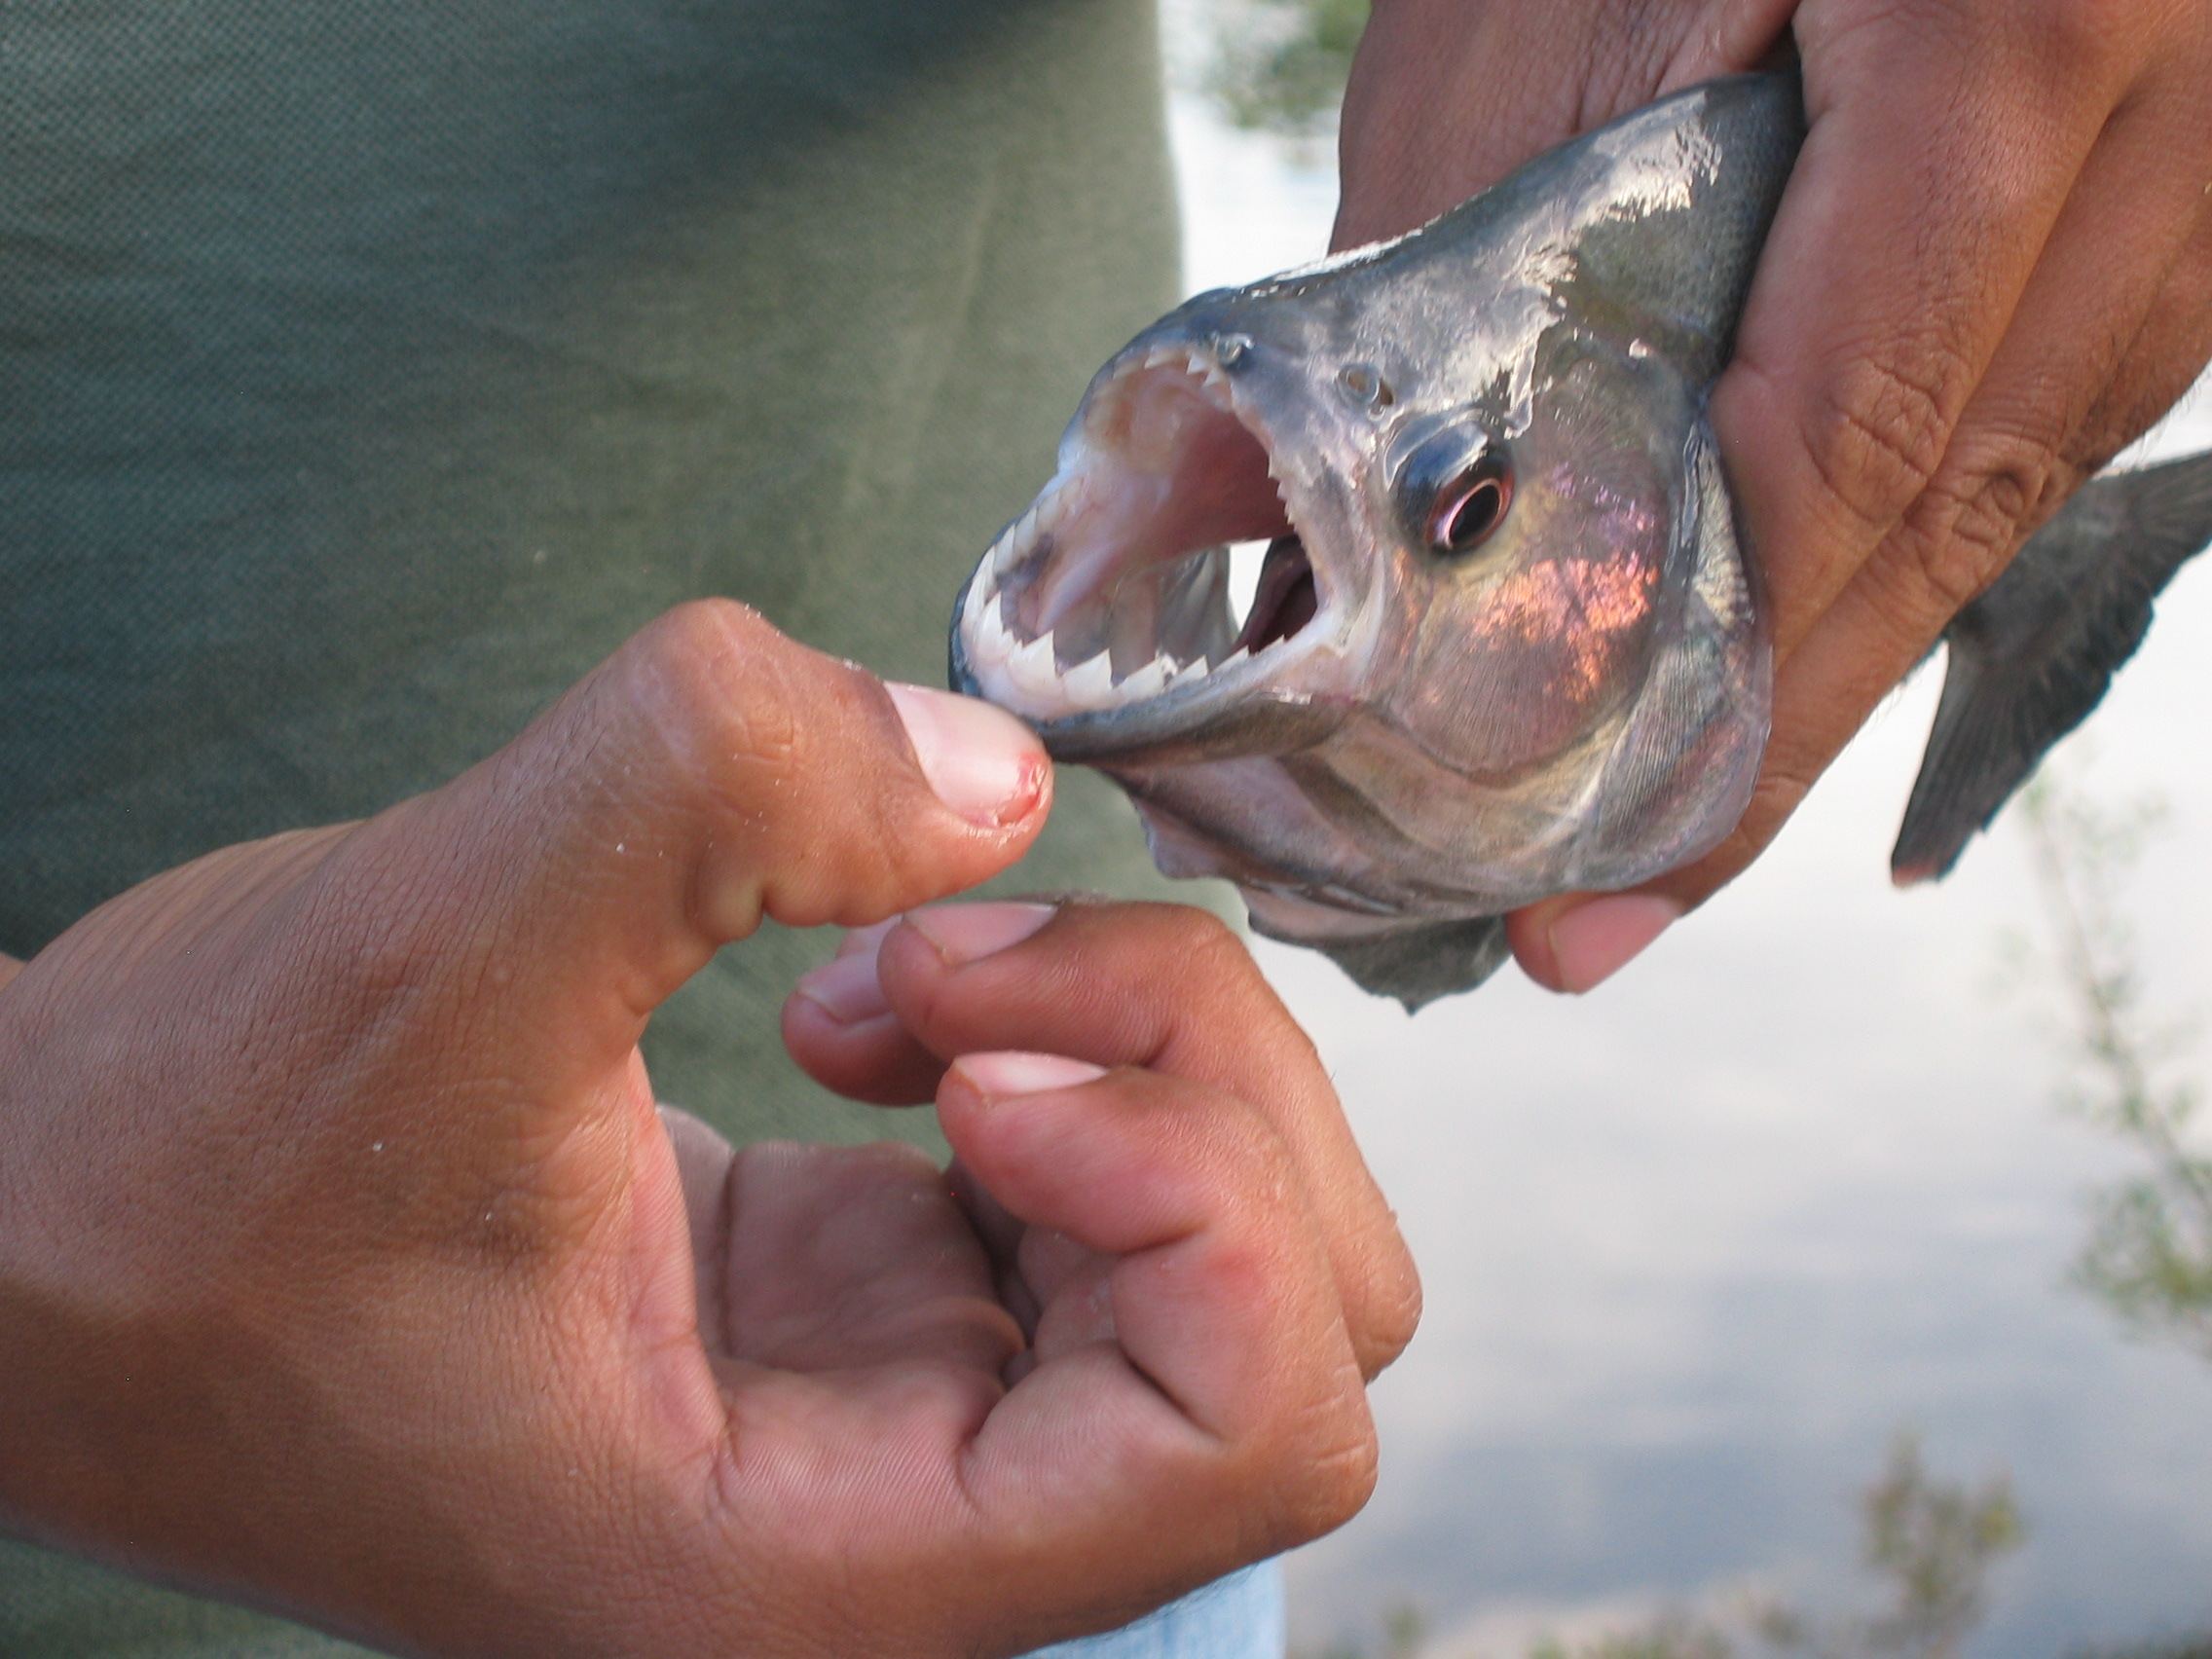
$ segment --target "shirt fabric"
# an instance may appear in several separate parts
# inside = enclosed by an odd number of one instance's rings
[[[895,678],[940,683],[951,597],[975,557],[1050,473],[1055,437],[1096,363],[1173,299],[1175,240],[1153,17],[1144,0],[14,0],[0,11],[0,950],[28,956],[109,895],[219,845],[369,813],[450,778],[497,747],[651,615],[700,594],[742,597],[797,639]],[[774,1014],[793,979],[835,941],[773,929],[722,955],[653,1017],[645,1048],[657,1089],[733,1138],[936,1139],[929,1120],[831,1101],[782,1054]],[[0,1655],[67,1659],[308,1659],[357,1651],[299,1628],[159,1590],[53,1553],[0,1541]],[[1128,807],[1095,777],[1062,773],[1060,807],[1038,849],[1000,890],[1082,887],[1160,894]]]
[[[1282,1659],[1287,1640],[1283,1574],[1279,1560],[1259,1564],[1224,1578],[1118,1631],[1039,1650],[1031,1659]]]

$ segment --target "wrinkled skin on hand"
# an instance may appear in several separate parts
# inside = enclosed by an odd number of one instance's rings
[[[1362,1384],[1408,1338],[1419,1294],[1387,1210],[1363,1170],[1313,1052],[1218,923],[1159,906],[1039,911],[995,954],[974,948],[998,906],[941,906],[862,938],[836,999],[796,998],[787,1023],[801,1063],[855,1095],[935,1100],[962,1164],[950,1182],[908,1148],[729,1147],[655,1101],[636,1046],[648,1013],[718,948],[759,923],[873,925],[996,873],[1034,837],[1051,796],[1043,756],[1013,721],[800,650],[736,606],[699,605],[650,627],[506,749],[451,785],[368,821],[229,849],[124,894],[0,985],[0,1527],[401,1652],[445,1655],[1000,1654],[1121,1622],[1197,1583],[1339,1524],[1367,1493],[1375,1452]]]
[[[1778,671],[1772,738],[1753,801],[1735,834],[1708,857],[1622,898],[1565,897],[1516,913],[1511,935],[1525,970],[1553,988],[1584,989],[1618,966],[1666,917],[1702,901],[1751,862],[1871,710],[2065,497],[2169,407],[2212,355],[2212,8],[2198,0],[1378,0],[1345,103],[1338,245],[1353,245],[1419,224],[1541,151],[1663,93],[1756,64],[1789,32],[1801,55],[1811,132],[1763,255],[1729,369],[1713,393],[1713,424],[1768,580]]]

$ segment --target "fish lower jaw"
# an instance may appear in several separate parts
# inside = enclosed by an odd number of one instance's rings
[[[1024,640],[1007,626],[1000,593],[979,574],[962,617],[962,643],[969,671],[984,696],[1035,723],[1104,713],[1170,702],[1196,713],[1244,692],[1256,692],[1281,680],[1291,668],[1316,655],[1332,633],[1332,618],[1324,611],[1300,634],[1272,643],[1256,652],[1240,645],[1216,661],[1199,652],[1186,662],[1164,649],[1132,671],[1117,675],[1109,648],[1063,666],[1053,632]]]

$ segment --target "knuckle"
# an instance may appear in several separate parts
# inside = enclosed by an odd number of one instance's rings
[[[1233,1108],[1208,1114],[1209,1132],[1219,1138],[1220,1166],[1235,1171],[1235,1201],[1250,1253],[1254,1281],[1279,1284],[1297,1279],[1304,1272],[1305,1236],[1294,1230],[1308,1218],[1309,1206],[1295,1156],[1282,1135],[1258,1108],[1245,1101]]]
[[[2051,449],[2037,442],[2012,443],[1930,491],[1905,527],[1900,557],[1893,562],[1892,602],[1898,623],[1912,642],[1946,622],[1995,580],[2027,530],[2046,514],[2062,488]]]
[[[639,637],[649,699],[671,744],[725,790],[752,794],[765,779],[788,777],[803,769],[807,756],[807,724],[801,713],[810,706],[809,687],[799,683],[800,660],[789,643],[751,608],[726,600],[705,600],[677,607]]]
[[[651,763],[619,787],[630,801],[678,808],[698,833],[699,865],[688,901],[695,925],[720,938],[750,933],[762,912],[802,928],[832,920],[876,919],[900,903],[939,896],[938,845],[906,833],[896,772],[887,784],[880,744],[893,719],[865,673],[790,641],[755,611],[727,600],[709,600],[674,608],[639,634],[621,692],[631,706],[622,715]]]
[[[710,599],[684,603],[663,613],[640,632],[635,643],[649,672],[682,680],[707,673],[733,656],[751,656],[758,652],[765,639],[777,638],[757,612],[731,600]]]
[[[1208,912],[1191,910],[1183,921],[1182,961],[1187,964],[1186,972],[1205,984],[1249,991],[1263,987],[1257,965],[1245,943],[1221,919]]]
[[[1393,1362],[1407,1347],[1416,1333],[1422,1312],[1423,1295],[1418,1272],[1410,1253],[1395,1238],[1371,1272],[1365,1298],[1361,1356],[1363,1372],[1371,1376]]]
[[[1958,352],[1934,335],[1901,343],[1891,357],[1861,356],[1830,388],[1801,439],[1824,490],[1864,528],[1886,532],[1936,475],[1969,370]]]
[[[804,771],[807,746],[805,727],[793,704],[785,698],[751,698],[743,705],[721,711],[713,724],[721,741],[716,753],[733,782],[754,786],[768,778],[779,779]]]
[[[1994,572],[1991,548],[1975,533],[1981,523],[1958,526],[1949,534],[1935,532],[1913,534],[1896,557],[1876,560],[1872,569],[1890,597],[1886,608],[1900,642],[1939,627],[1980,592]]]
[[[1248,947],[1231,927],[1211,911],[1177,903],[1147,903],[1136,908],[1143,924],[1139,953],[1149,973],[1156,974],[1167,998],[1176,1008],[1191,1009],[1194,998],[1209,1003],[1224,999],[1235,1007],[1261,1006],[1257,999],[1272,997]]]
[[[1937,619],[1945,622],[1986,588],[2002,569],[2026,513],[2025,500],[2014,481],[2007,480],[2003,487],[1966,502],[1948,530],[1923,557],[1923,571]]]
[[[1158,932],[1157,945],[1170,952],[1172,960],[1188,959],[1208,968],[1221,966],[1227,952],[1249,958],[1234,934],[1217,915],[1195,906],[1166,903],[1146,906]]]
[[[1301,1543],[1323,1535],[1345,1525],[1363,1508],[1375,1490],[1380,1464],[1378,1437],[1362,1392],[1353,1387],[1346,1396],[1318,1406],[1299,1456],[1291,1460],[1291,1477],[1283,1496],[1286,1542]]]

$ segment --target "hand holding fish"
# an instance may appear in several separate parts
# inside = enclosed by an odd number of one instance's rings
[[[395,1651],[446,1654],[1007,1653],[1111,1623],[1342,1521],[1364,1498],[1375,1456],[1361,1382],[1405,1342],[1419,1292],[1311,1051],[1218,925],[1153,909],[932,908],[814,980],[789,1015],[794,1050],[836,1086],[874,1098],[935,1096],[962,1165],[955,1185],[908,1148],[730,1147],[654,1099],[636,1043],[653,1006],[760,919],[864,927],[972,885],[1013,862],[1043,824],[1051,774],[1032,738],[1005,717],[801,650],[739,607],[704,604],[649,627],[503,751],[446,787],[364,822],[228,849],[121,895],[0,984],[0,1526],[193,1588],[271,1608]]]
[[[1712,421],[1768,586],[1776,668],[1773,732],[1755,793],[1735,833],[1708,855],[1623,897],[1547,899],[1513,915],[1510,937],[1526,970],[1554,988],[1583,989],[1752,861],[1870,711],[2075,487],[2169,407],[2212,351],[2212,7],[2191,0],[2083,7],[2057,0],[1671,0],[1629,8],[1599,0],[1378,0],[1345,104],[1340,245],[1361,243],[1419,224],[1551,146],[1664,93],[1755,64],[1793,30],[1811,130],[1759,264],[1730,366],[1712,391]],[[1941,849],[1924,862],[1899,845],[1900,878],[1941,866]]]
[[[2212,535],[2212,456],[2098,478],[2036,530],[2090,464],[2147,421],[2204,357],[2204,191],[2191,182],[2175,261],[2076,269],[2143,230],[2132,222],[2066,242],[2068,217],[2101,210],[2046,189],[2040,221],[2004,122],[1917,166],[1959,256],[1896,261],[1894,238],[1824,264],[1836,200],[1850,200],[1861,141],[1830,85],[1808,149],[1806,90],[1793,62],[1698,82],[1559,145],[1416,229],[1236,289],[1199,294],[1142,332],[1095,376],[1038,501],[984,553],[954,611],[950,676],[1034,722],[1050,753],[1107,770],[1133,797],[1162,870],[1235,881],[1258,932],[1323,950],[1366,988],[1415,1007],[1478,984],[1511,953],[1555,987],[1587,989],[1751,856],[1874,703],[1940,633],[1950,646],[1943,700],[1892,862],[1899,881],[1939,876],[2056,739],[2082,720],[2144,635],[2157,591]],[[2100,274],[2153,311],[2117,338],[2064,312]],[[1267,547],[1248,611],[1229,602],[1232,548]],[[1851,326],[1821,317],[1794,332],[1777,286],[1820,292]],[[1346,113],[1347,224],[1360,225],[1358,100]],[[1414,0],[1377,16],[1386,60],[1402,19],[1462,17]],[[1382,103],[1382,129],[1426,131],[1419,96]],[[1816,39],[1839,56],[1912,7]],[[1878,313],[1901,280],[1919,309],[1877,329]],[[1788,18],[1729,36],[1749,54]],[[1486,19],[1555,16],[1474,9],[1469,39]],[[2009,238],[2046,247],[2052,279]]]

